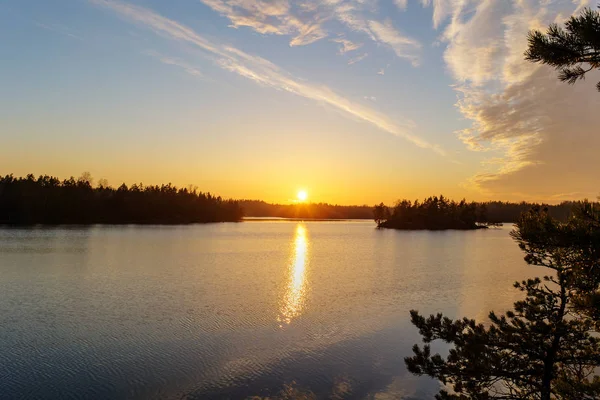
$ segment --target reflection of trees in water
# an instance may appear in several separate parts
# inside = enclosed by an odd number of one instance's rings
[[[0,233],[0,252],[4,253],[31,254],[50,254],[74,257],[80,256],[85,258],[89,250],[91,237],[95,228],[91,226],[76,226],[46,227],[42,226],[26,227],[4,226]]]

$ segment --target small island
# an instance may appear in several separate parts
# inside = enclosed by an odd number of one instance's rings
[[[466,230],[483,229],[501,224],[487,221],[485,204],[472,202],[468,204],[464,199],[459,202],[447,199],[443,195],[426,198],[423,202],[406,200],[399,201],[392,209],[382,203],[374,207],[374,218],[379,228],[388,228],[402,230]]]

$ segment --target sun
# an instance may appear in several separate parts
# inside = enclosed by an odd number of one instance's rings
[[[306,201],[308,197],[308,193],[304,190],[300,190],[297,194],[297,197],[298,201],[302,202]]]

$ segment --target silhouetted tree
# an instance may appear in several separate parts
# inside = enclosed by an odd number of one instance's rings
[[[102,189],[103,188],[107,188],[109,187],[109,183],[107,179],[104,178],[100,178],[98,182],[98,188]]]
[[[93,182],[94,180],[90,172],[86,171],[87,172],[83,172],[81,176],[79,177],[77,181],[80,183],[84,184],[88,184],[90,187],[93,186]]]
[[[565,24],[565,29],[555,24],[550,25],[546,34],[539,31],[531,31],[528,36],[529,47],[525,53],[526,59],[533,62],[539,62],[553,66],[559,71],[559,80],[573,84],[579,79],[583,79],[586,73],[594,69],[600,69],[600,12],[587,8],[578,16],[572,16]],[[600,81],[596,87],[600,92]]]
[[[210,194],[178,188],[170,184],[158,186],[145,186],[140,183],[129,187],[123,183],[118,189],[111,188],[105,180],[101,180],[96,188],[92,187],[93,179],[89,173],[85,173],[77,180],[72,177],[61,181],[54,177],[41,176],[37,179],[31,174],[24,178],[16,178],[11,175],[0,177],[0,224],[93,224],[97,223],[116,224],[180,224],[206,222],[239,221],[244,215],[238,202],[215,197]]]
[[[373,210],[373,215],[374,219],[378,226],[389,218],[389,211],[388,207],[383,204],[385,203],[379,203],[381,204],[375,206]]]
[[[499,317],[493,311],[489,315],[491,325],[487,327],[471,319],[452,320],[439,314],[426,318],[411,310],[412,322],[419,330],[426,344],[422,348],[417,345],[413,347],[414,356],[405,359],[409,371],[418,375],[429,375],[452,387],[452,393],[442,389],[436,399],[565,399],[580,400],[600,398],[600,378],[594,374],[600,363],[600,340],[597,334],[598,320],[590,307],[596,297],[599,281],[600,239],[598,227],[598,215],[583,207],[581,213],[576,215],[566,224],[559,223],[548,215],[546,210],[537,208],[525,214],[520,218],[512,235],[526,255],[525,260],[529,263],[550,269],[552,274],[541,279],[537,278],[516,283],[515,287],[526,293],[525,299],[514,304],[514,309]],[[432,355],[429,343],[436,340],[442,340],[453,345],[445,359],[438,354]]]
[[[562,224],[550,217],[545,209],[533,218],[522,218],[518,233],[515,237],[519,242],[520,247],[527,252],[526,261],[531,264],[552,268],[552,262],[554,258],[560,257],[562,263],[569,265],[569,272],[572,279],[571,285],[572,303],[579,316],[586,316],[596,325],[596,330],[600,332],[600,270],[600,208],[598,204],[584,201],[575,208],[573,216],[567,224]]]

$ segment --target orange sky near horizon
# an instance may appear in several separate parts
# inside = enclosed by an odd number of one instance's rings
[[[528,31],[563,22],[593,1],[421,1],[279,2],[286,7],[270,7],[263,1],[206,0],[186,2],[99,0],[64,3],[9,0],[0,3],[0,35],[11,39],[0,42],[0,52],[6,56],[0,64],[0,174],[49,174],[63,179],[89,171],[96,181],[106,179],[112,187],[125,183],[192,185],[225,198],[261,200],[288,205],[296,200],[298,189],[307,189],[308,201],[348,205],[394,204],[398,199],[418,199],[441,194],[452,199],[544,202],[553,204],[566,200],[595,199],[600,191],[600,133],[600,96],[595,87],[600,71],[592,71],[574,86],[559,82],[555,69],[524,60]]]
[[[129,186],[135,183],[150,185],[171,183],[176,186],[183,187],[195,186],[200,191],[207,192],[227,198],[253,200],[261,200],[269,203],[280,204],[294,204],[299,202],[298,195],[299,191],[305,191],[307,195],[306,203],[324,203],[344,205],[367,205],[371,206],[383,202],[390,205],[401,199],[420,200],[426,197],[443,195],[451,199],[458,200],[465,198],[469,201],[480,201],[495,200],[519,202],[524,201],[556,204],[566,200],[579,200],[583,198],[548,199],[531,197],[517,198],[500,198],[461,188],[456,188],[451,185],[440,182],[436,189],[430,189],[425,185],[415,182],[413,187],[409,183],[401,187],[390,187],[381,181],[370,184],[362,182],[353,186],[353,182],[342,179],[328,181],[323,176],[312,179],[306,178],[297,181],[287,180],[283,178],[279,181],[274,180],[262,181],[257,183],[232,181],[221,179],[203,180],[198,178],[194,180],[183,177],[178,179],[169,179],[169,174],[164,172],[151,175],[147,174],[139,174],[143,179],[135,179],[135,174],[131,171],[121,174],[117,170],[112,174],[103,174],[93,170],[85,170],[92,175],[94,186],[101,179],[106,179],[111,187],[117,187],[124,183]],[[56,173],[47,173],[60,179],[66,179],[71,176],[78,177],[82,174]],[[36,177],[43,173],[41,171],[13,172],[15,176],[25,176],[29,173],[33,173]]]

